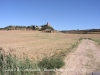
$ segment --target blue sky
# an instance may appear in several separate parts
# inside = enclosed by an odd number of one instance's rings
[[[81,29],[87,29],[96,28],[100,28],[100,0],[0,0],[0,27],[4,27],[10,25],[20,25],[24,26],[33,25],[37,25],[39,26],[43,24],[47,24],[45,23],[48,22],[52,25],[52,27],[58,30],[64,30]]]

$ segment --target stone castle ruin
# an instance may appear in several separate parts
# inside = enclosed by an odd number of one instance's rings
[[[42,30],[42,32],[49,33],[57,33],[58,31],[50,28],[52,28],[52,27],[48,21],[46,25],[48,27],[50,27],[44,30]]]

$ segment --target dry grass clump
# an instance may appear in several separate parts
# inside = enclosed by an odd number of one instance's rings
[[[22,60],[23,59],[19,59],[15,56],[17,55],[13,55],[9,52],[8,54],[5,54],[5,52],[2,48],[2,50],[0,50],[0,75],[48,75],[46,74],[51,75],[52,75],[56,72],[54,71],[50,71],[48,70],[53,69],[51,70],[56,69],[63,67],[61,66],[64,66],[64,62],[61,58],[55,57],[48,57],[44,58],[40,61],[38,61],[30,60],[29,58],[25,58]],[[47,69],[48,71],[44,70]],[[10,51],[12,51],[11,49]]]

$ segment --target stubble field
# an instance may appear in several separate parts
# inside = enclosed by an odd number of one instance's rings
[[[89,38],[98,39],[100,40],[99,38],[100,36],[99,34],[71,34],[55,33],[44,33],[37,31],[0,31],[0,47],[2,47],[5,51],[7,53],[9,52],[16,55],[17,56],[19,57],[17,58],[22,58],[27,57],[31,59],[40,59],[44,57],[42,56],[51,56],[55,54],[57,54],[62,51],[67,49],[68,48],[72,47],[70,46],[72,45],[78,41],[80,37],[81,38]]]

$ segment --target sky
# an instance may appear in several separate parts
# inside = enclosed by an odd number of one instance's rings
[[[66,30],[87,29],[100,28],[100,0],[0,0],[0,28],[3,27],[5,27],[11,25],[18,25],[23,26],[36,25],[40,26],[49,22],[54,29],[59,30]]]

